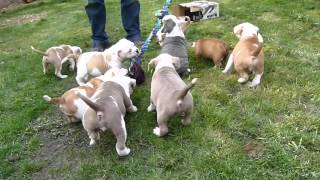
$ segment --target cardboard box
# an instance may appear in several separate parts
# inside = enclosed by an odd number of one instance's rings
[[[178,5],[172,7],[172,14],[176,16],[189,16],[191,20],[192,21],[196,21],[214,18],[219,17],[219,3],[212,1],[208,1],[203,0],[199,1],[195,1],[187,3],[182,3]]]

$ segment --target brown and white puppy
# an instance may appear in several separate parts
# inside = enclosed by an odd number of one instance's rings
[[[105,73],[105,74],[98,77],[92,79],[83,86],[78,86],[80,87],[73,88],[67,91],[60,97],[56,97],[52,98],[47,95],[43,95],[44,101],[45,100],[53,104],[59,105],[60,110],[66,115],[67,115],[69,122],[77,122],[81,121],[82,118],[85,111],[88,107],[87,104],[82,101],[75,93],[79,91],[81,92],[88,97],[91,97],[96,91],[101,84],[106,81],[111,79],[115,75],[126,75],[128,71],[126,69],[120,68],[122,69],[116,68],[111,68],[110,70]]]
[[[196,84],[197,78],[192,80],[191,84],[187,85],[185,83],[180,77],[176,71],[173,65],[174,59],[175,58],[168,54],[161,54],[150,61],[149,65],[155,65],[155,71],[152,77],[151,86],[151,101],[148,110],[150,112],[156,110],[157,114],[157,122],[159,127],[155,127],[153,130],[153,133],[158,136],[165,136],[168,132],[168,128],[167,123],[170,118],[175,115],[180,115],[182,118],[182,124],[187,125],[191,123],[191,115],[193,108],[193,99],[191,93],[188,91]]]
[[[62,45],[58,46],[52,47],[46,50],[46,52],[43,52],[31,46],[31,48],[33,51],[43,55],[42,61],[43,69],[43,73],[46,74],[47,72],[48,66],[49,64],[53,64],[55,68],[55,75],[60,78],[65,78],[68,76],[66,75],[62,75],[61,72],[62,67],[63,63],[67,61],[67,59],[70,63],[69,69],[73,71],[75,67],[75,62],[79,57],[82,52],[81,48],[76,46],[65,45]]]
[[[114,67],[121,68],[123,61],[137,56],[139,55],[139,50],[134,44],[134,43],[126,39],[122,39],[108,49],[103,52],[87,52],[82,54],[77,62],[77,73],[76,80],[79,85],[83,85],[88,80],[89,76],[96,77],[105,73],[109,68]]]
[[[133,87],[135,84],[135,80],[130,78],[126,76],[116,76],[103,83],[94,95],[90,99],[85,96],[80,92],[77,93],[78,96],[87,103],[89,107],[84,114],[82,123],[84,128],[87,132],[90,139],[90,145],[94,145],[99,137],[99,132],[100,130],[104,131],[108,129],[112,131],[115,136],[117,140],[116,146],[116,150],[119,156],[124,156],[130,154],[130,149],[126,147],[127,133],[124,118],[126,111],[131,112],[136,112],[137,110],[136,106],[133,105],[130,96],[130,87]]]
[[[88,106],[87,105],[87,104],[82,101],[75,93],[79,91],[82,92],[85,96],[90,97],[95,93],[97,89],[103,82],[103,80],[99,78],[93,78],[87,83],[83,86],[78,86],[80,87],[73,88],[67,91],[60,97],[56,97],[52,98],[47,95],[43,95],[44,101],[45,100],[53,104],[59,105],[60,110],[66,115],[67,115],[69,122],[77,122],[81,121],[83,115]]]
[[[264,61],[263,42],[263,38],[259,32],[259,28],[247,22],[238,25],[234,27],[234,33],[239,39],[239,41],[230,55],[226,66],[223,72],[227,74],[231,73],[234,64],[234,66],[236,71],[239,73],[240,77],[238,80],[239,83],[244,83],[248,81],[250,74],[254,74],[255,76],[253,80],[249,84],[250,87],[253,87],[259,85],[264,71]]]
[[[197,41],[193,43],[192,47],[196,48],[195,49],[195,51],[196,61],[199,63],[201,59],[201,57],[210,58],[217,67],[220,67],[222,63],[222,62],[225,58],[227,56],[229,47],[227,43],[221,40],[212,38],[213,39],[202,39]]]

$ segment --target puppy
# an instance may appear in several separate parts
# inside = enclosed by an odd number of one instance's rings
[[[168,132],[168,128],[167,123],[170,118],[175,115],[180,115],[182,118],[182,124],[187,125],[191,123],[191,115],[193,107],[193,99],[191,93],[188,91],[196,84],[197,78],[192,80],[191,84],[187,85],[184,82],[179,76],[175,70],[173,64],[175,58],[168,54],[160,54],[159,56],[151,60],[148,65],[155,65],[155,71],[152,77],[151,86],[151,101],[148,110],[150,112],[156,110],[157,114],[157,122],[159,127],[155,127],[153,130],[153,133],[158,136],[165,136]]]
[[[254,79],[249,84],[250,87],[254,87],[260,84],[260,81],[264,71],[264,61],[263,42],[263,38],[259,32],[259,28],[247,22],[238,25],[234,27],[234,34],[239,38],[239,42],[236,45],[234,49],[229,57],[227,64],[223,72],[227,74],[231,73],[234,64],[235,69],[241,77],[238,80],[239,83],[243,83],[247,82],[251,73],[255,75]]]
[[[43,73],[46,74],[47,72],[48,66],[49,64],[53,64],[55,68],[55,75],[60,78],[65,78],[68,76],[66,75],[62,75],[61,72],[62,67],[63,63],[69,60],[70,64],[69,68],[73,71],[75,67],[75,62],[79,57],[82,52],[81,48],[76,46],[65,45],[62,45],[58,46],[52,47],[46,50],[46,52],[43,52],[31,46],[31,48],[33,51],[43,55],[42,61],[43,69]]]
[[[75,93],[79,91],[81,92],[88,97],[91,97],[96,91],[101,84],[109,79],[116,74],[117,75],[126,75],[128,71],[126,69],[120,68],[122,69],[116,68],[112,68],[103,75],[92,79],[87,83],[83,86],[78,86],[80,87],[73,88],[67,91],[60,97],[56,97],[52,98],[47,95],[43,95],[44,101],[45,100],[53,104],[59,105],[60,110],[68,117],[69,122],[77,122],[81,121],[83,115],[88,106],[87,105],[87,104],[82,101]]]
[[[135,84],[135,80],[130,78],[126,76],[115,76],[112,80],[104,82],[97,91],[92,98],[88,98],[80,92],[77,92],[77,95],[88,104],[90,108],[87,109],[83,116],[83,121],[82,121],[84,129],[86,130],[90,139],[90,145],[94,145],[99,137],[99,132],[100,130],[104,131],[110,128],[117,140],[116,146],[116,150],[119,156],[124,156],[130,154],[130,149],[126,147],[126,143],[127,135],[125,123],[124,118],[126,111],[131,112],[136,112],[137,109],[132,103],[129,92],[130,92],[129,87],[131,87]]]
[[[196,61],[199,63],[201,59],[201,57],[210,58],[212,58],[211,59],[215,65],[215,66],[220,67],[222,63],[222,62],[225,58],[227,56],[229,47],[228,44],[221,40],[217,39],[202,39],[193,43],[192,47],[196,48],[195,49]]]
[[[162,22],[163,24],[161,28],[157,34],[158,40],[161,44],[161,50],[160,54],[168,54],[172,56],[177,57],[179,58],[175,64],[175,68],[179,75],[184,75],[189,73],[188,66],[189,66],[188,59],[187,43],[185,37],[183,30],[183,25],[187,21],[179,19],[176,16],[172,15],[167,15],[163,17]],[[165,37],[164,39],[162,38]]]
[[[77,73],[76,80],[79,85],[83,85],[87,81],[89,76],[96,77],[105,73],[111,67],[116,67],[121,68],[122,62],[127,59],[135,57],[139,55],[139,50],[134,44],[134,43],[126,39],[122,39],[108,49],[103,52],[87,52],[82,54],[79,58],[77,65]]]

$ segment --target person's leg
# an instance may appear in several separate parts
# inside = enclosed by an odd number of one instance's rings
[[[124,28],[127,33],[127,39],[133,42],[141,41],[140,24],[139,16],[140,10],[140,2],[137,0],[121,0],[121,13],[122,21]]]
[[[104,0],[88,0],[88,4],[85,7],[85,9],[91,25],[92,34],[92,38],[93,42],[92,47],[97,49],[104,50],[108,45],[108,37],[106,31],[105,33],[106,17],[106,10]]]

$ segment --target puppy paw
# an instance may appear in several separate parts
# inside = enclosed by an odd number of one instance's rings
[[[255,86],[259,85],[259,83],[251,82],[249,82],[248,85],[250,87],[257,87]]]
[[[243,78],[239,78],[238,81],[239,83],[243,83],[247,82],[247,79]]]
[[[148,112],[151,112],[155,110],[155,108],[153,104],[150,104],[147,109]]]
[[[137,112],[137,110],[138,110],[136,106],[132,105],[128,108],[128,112]]]
[[[160,137],[161,136],[160,132],[160,128],[159,127],[155,127],[153,130],[153,132],[156,136]]]
[[[96,144],[96,141],[93,139],[91,139],[89,145],[90,146],[92,146]]]
[[[117,152],[119,156],[125,156],[130,155],[128,154],[132,151],[128,148],[126,147],[122,150],[116,148]]]
[[[63,79],[68,77],[68,75],[62,75],[58,76],[59,78]]]
[[[230,74],[230,72],[226,70],[223,70],[222,73],[224,74],[228,74],[226,75]]]
[[[181,119],[181,123],[186,126],[191,124],[191,120]]]

